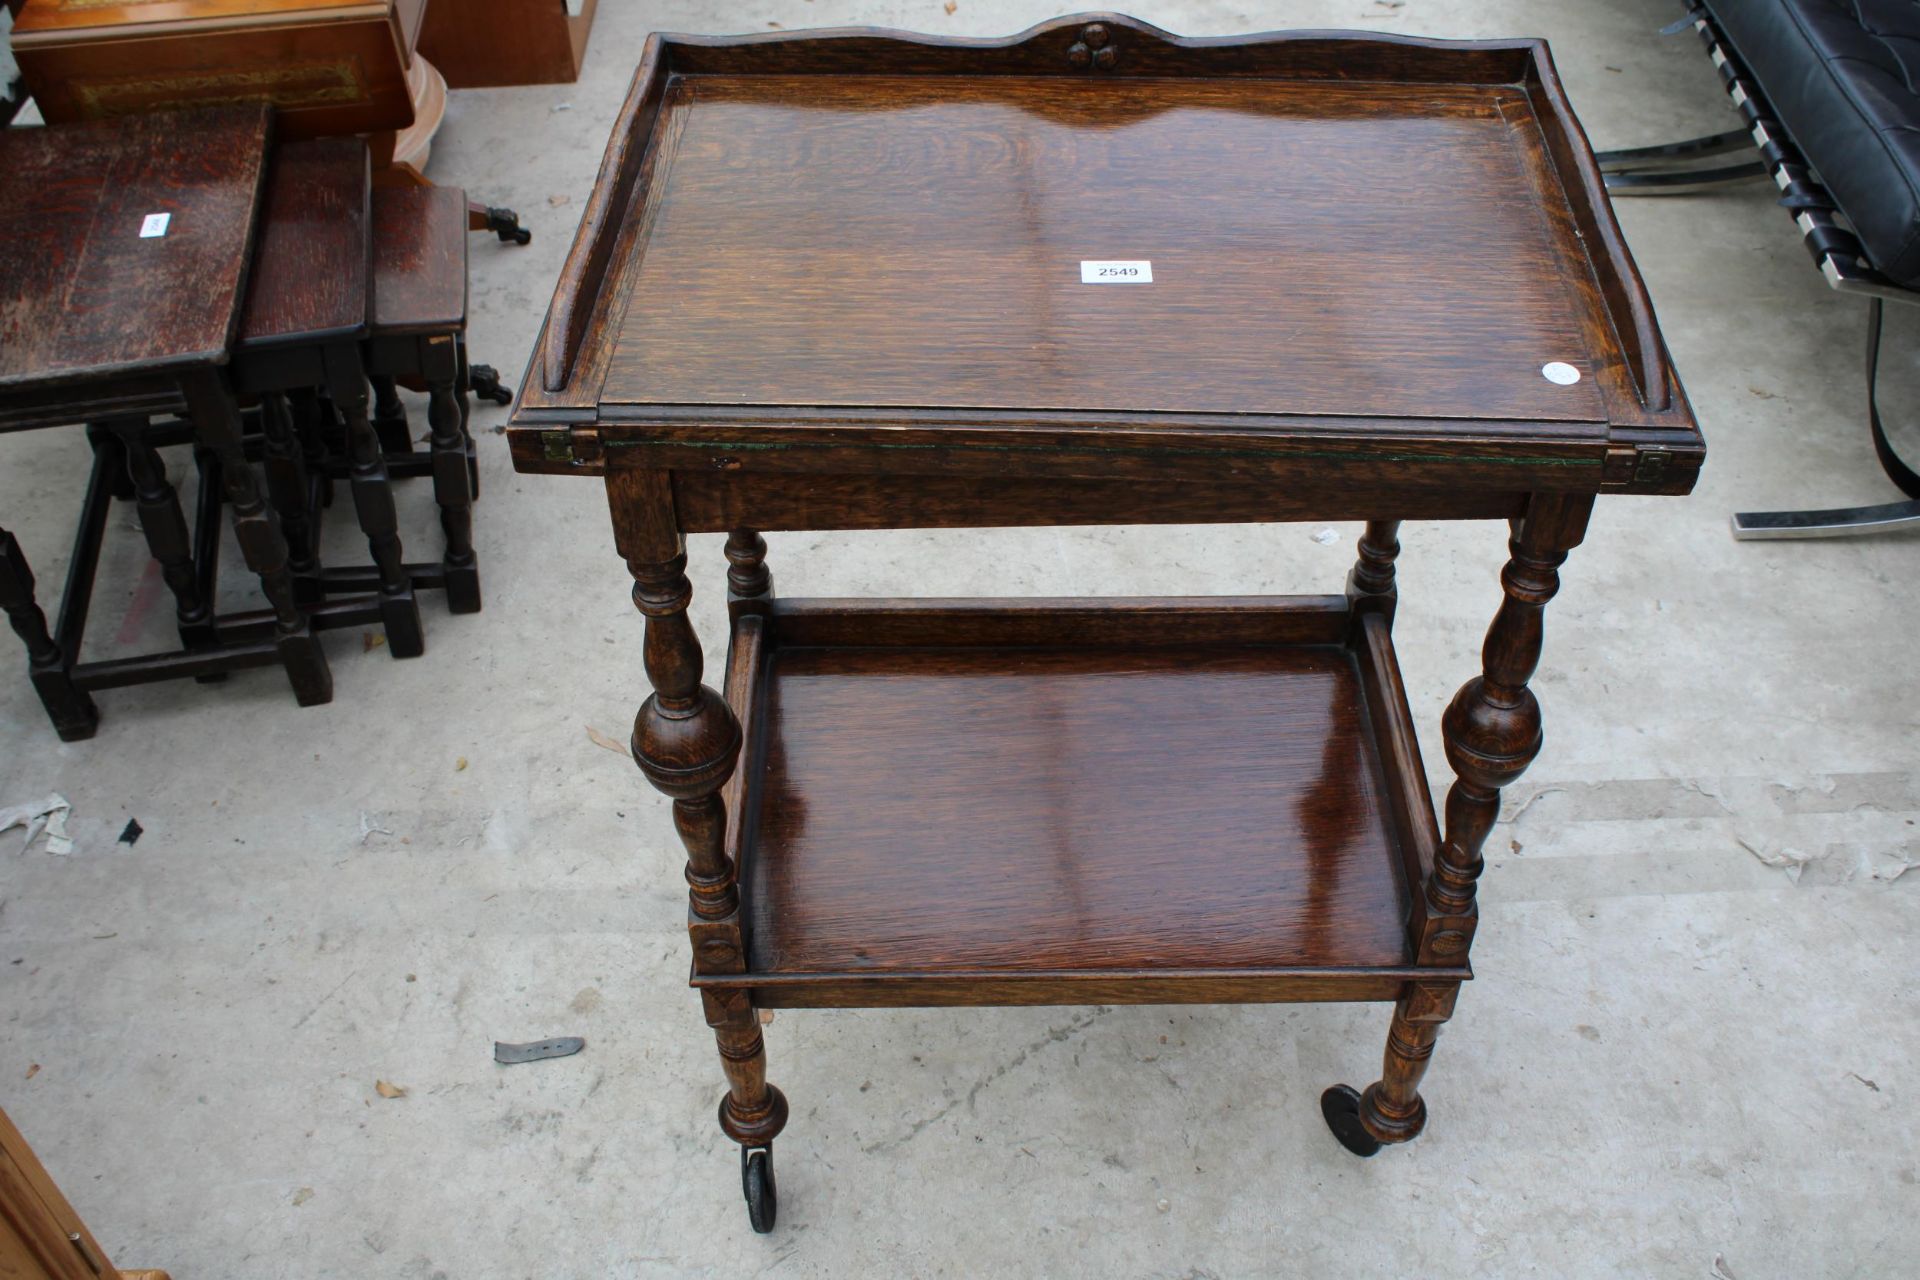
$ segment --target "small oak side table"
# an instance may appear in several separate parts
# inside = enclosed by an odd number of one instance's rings
[[[789,1107],[767,1080],[758,1008],[1360,1000],[1394,1004],[1381,1079],[1363,1091],[1329,1088],[1321,1105],[1337,1139],[1361,1156],[1420,1133],[1427,1115],[1417,1087],[1469,967],[1482,848],[1507,785],[1541,749],[1541,716],[1528,684],[1541,652],[1543,611],[1601,493],[1685,494],[1705,451],[1585,142],[1540,41],[1454,43],[1331,32],[1185,40],[1122,17],[1091,14],[988,42],[856,30],[720,39],[658,35],[649,42],[546,321],[509,435],[521,471],[601,477],[645,629],[646,699],[631,740],[640,770],[669,797],[688,856],[693,972],[729,1083],[718,1120],[739,1144],[752,1226],[774,1224],[771,1146]],[[1288,598],[913,600],[777,599],[762,530],[1327,520],[1368,522],[1343,594]],[[1510,550],[1481,663],[1441,723],[1455,779],[1437,825],[1392,645],[1397,530],[1405,518],[1506,521]],[[725,530],[732,635],[723,696],[703,684],[683,535]]]
[[[89,663],[79,659],[106,508],[101,490],[122,463],[111,433],[104,433],[56,625],[50,632],[26,561],[14,536],[0,528],[0,604],[28,651],[30,677],[62,739],[92,737],[99,719],[90,690],[279,663],[302,706],[326,703],[332,696],[332,677],[311,621],[295,595],[286,538],[247,459],[229,361],[238,332],[267,159],[272,108],[256,103],[123,117],[90,123],[0,130],[0,228],[0,431],[136,420],[183,411],[200,446],[217,460],[242,556],[261,582],[270,614],[265,636],[227,642],[214,633],[210,583],[196,581],[186,524],[176,494],[153,458],[134,457],[144,532],[176,598],[183,649]]]

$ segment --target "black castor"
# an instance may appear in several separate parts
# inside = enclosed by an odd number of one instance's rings
[[[773,1230],[777,1216],[777,1188],[773,1171],[771,1147],[741,1148],[743,1187],[752,1228],[756,1233],[765,1234]]]
[[[486,218],[486,229],[496,233],[501,243],[529,244],[532,238],[531,231],[520,227],[517,213],[512,209],[500,207],[487,207],[485,212]]]
[[[1364,1129],[1359,1118],[1360,1095],[1350,1086],[1336,1085],[1326,1090],[1321,1097],[1321,1107],[1324,1119],[1335,1137],[1345,1148],[1357,1156],[1371,1157],[1381,1149],[1382,1144]]]
[[[472,364],[468,370],[471,393],[481,399],[503,406],[511,404],[513,397],[512,391],[502,385],[498,370],[492,366],[483,364]]]

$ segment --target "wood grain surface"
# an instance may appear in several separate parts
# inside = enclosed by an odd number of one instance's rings
[[[451,187],[382,187],[373,192],[373,328],[380,333],[457,329],[465,325],[467,296],[466,193]]]
[[[745,526],[764,531],[793,530],[1004,527],[1044,523],[1051,526],[1293,521],[1393,515],[1408,518],[1508,518],[1524,511],[1526,495],[1461,489],[1449,494],[1373,486],[1354,496],[1335,497],[1255,480],[1233,485],[1178,484],[1140,480],[1085,480],[1027,477],[917,476],[907,485],[895,475],[802,475],[689,469],[672,473],[676,513],[683,533],[727,531]]]
[[[751,973],[1384,966],[1407,962],[1404,892],[1353,657],[1341,647],[939,648],[911,647],[778,649],[766,684],[765,758],[745,875]]]
[[[4,1111],[0,1111],[0,1275],[12,1280],[119,1280],[125,1274],[113,1268],[97,1241],[69,1203],[25,1139]]]
[[[12,47],[23,77],[47,121],[69,122],[242,101],[269,99],[278,114],[277,135],[284,140],[398,129],[412,125],[415,112],[407,71],[426,0],[28,0],[12,30]]]
[[[241,328],[243,346],[364,332],[369,309],[370,165],[366,144],[356,137],[289,142],[276,149],[269,174]]]
[[[0,250],[0,390],[223,361],[235,332],[265,164],[270,111],[263,103],[141,116],[82,125],[0,130],[0,221],[8,236]],[[143,219],[157,212],[171,215],[166,235],[142,238]]]
[[[443,74],[450,88],[569,83],[577,79],[599,0],[585,0],[578,14],[570,14],[564,5],[543,0],[461,0],[456,4],[443,1],[428,8],[419,35],[418,52]]]
[[[25,35],[43,31],[125,27],[145,24],[230,23],[239,20],[256,20],[269,15],[299,15],[307,22],[334,21],[389,13],[394,6],[387,0],[120,0],[26,0],[13,30]]]
[[[1543,41],[1447,41],[1324,30],[1184,38],[1114,14],[1079,14],[995,40],[868,29],[649,37],[508,427],[516,468],[595,475],[617,466],[885,475],[947,473],[1262,479],[1287,492],[1365,489],[1688,493],[1705,447]],[[1153,284],[1081,285],[1078,263],[1107,257],[1153,261]],[[1579,372],[1571,386],[1544,377],[1548,362]]]
[[[660,131],[668,170],[602,400],[644,403],[778,403],[1328,414],[1584,421],[1604,418],[1587,350],[1532,183],[1500,109],[1517,91],[1479,86],[1434,86],[1389,98],[1377,86],[998,77],[964,84],[906,77],[683,79],[670,90]],[[1084,259],[1150,259],[1152,284],[1082,284]],[[1546,361],[1564,361],[1588,375],[1570,387],[1541,376]]]

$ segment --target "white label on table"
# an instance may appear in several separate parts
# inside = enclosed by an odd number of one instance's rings
[[[1569,386],[1578,382],[1581,377],[1580,371],[1574,366],[1565,362],[1553,361],[1542,366],[1541,373],[1548,380],[1558,385]]]
[[[1151,262],[1147,260],[1082,260],[1080,264],[1082,284],[1151,284],[1153,279]]]
[[[144,217],[139,234],[140,238],[152,238],[163,237],[167,232],[170,221],[170,213],[162,212],[149,214]]]

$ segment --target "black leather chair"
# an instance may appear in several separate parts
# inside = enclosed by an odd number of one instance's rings
[[[1680,193],[1760,176],[1771,177],[1829,285],[1869,298],[1866,366],[1869,420],[1874,447],[1886,474],[1911,500],[1863,508],[1737,514],[1733,531],[1738,538],[1799,537],[1845,534],[1920,523],[1920,476],[1898,457],[1885,435],[1877,400],[1878,357],[1885,300],[1920,304],[1920,0],[1694,0],[1675,32],[1692,25],[1704,42],[1747,128],[1670,145],[1604,153],[1598,158],[1616,195]],[[1716,157],[1755,147],[1760,159],[1725,167]]]

